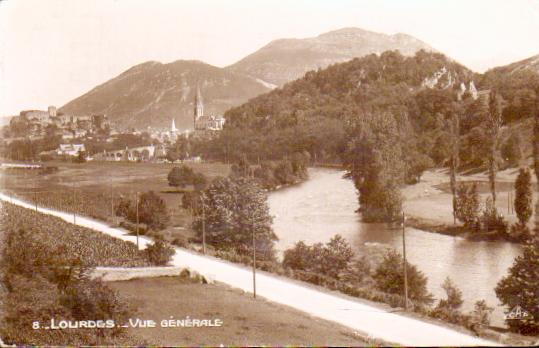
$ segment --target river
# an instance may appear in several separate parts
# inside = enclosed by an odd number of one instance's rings
[[[280,253],[301,240],[307,243],[326,242],[336,234],[340,234],[348,240],[356,252],[365,247],[365,243],[378,243],[391,246],[402,253],[402,233],[400,229],[392,229],[384,224],[372,224],[360,222],[360,217],[355,211],[358,207],[356,191],[351,180],[343,179],[343,171],[323,168],[309,168],[310,179],[299,185],[272,192],[268,198],[271,213],[274,217],[274,230],[278,237],[277,249]],[[476,300],[485,299],[489,305],[495,308],[492,317],[492,324],[503,326],[503,309],[494,292],[494,288],[499,280],[506,274],[515,257],[521,253],[521,246],[506,242],[485,242],[469,241],[462,238],[428,232],[406,227],[406,243],[407,259],[427,276],[429,290],[437,299],[445,297],[445,293],[441,286],[445,278],[449,276],[462,292],[464,303],[462,309],[466,312],[473,309],[473,305]]]

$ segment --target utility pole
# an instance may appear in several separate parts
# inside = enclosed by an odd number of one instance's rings
[[[112,179],[111,177],[110,185],[111,201],[111,218],[114,223],[114,207],[113,194],[113,190]]]
[[[135,199],[136,201],[136,240],[137,250],[139,250],[139,209],[138,196],[138,192],[137,190]]]
[[[73,223],[76,224],[76,196],[75,185],[73,182]]]
[[[205,208],[204,197],[205,199],[204,193],[201,194],[202,212],[202,236],[203,250],[203,254],[206,254],[206,244],[205,217]]]
[[[254,226],[251,226],[252,230],[252,234],[253,252],[253,296],[256,300],[256,250],[255,235],[255,231]]]
[[[38,210],[38,205],[37,200],[38,196],[37,195],[37,191],[34,191],[35,208],[36,213]]]
[[[511,195],[511,191],[508,191],[508,195],[507,198],[508,196],[507,207],[507,213],[509,216],[510,212],[510,203]]]
[[[409,310],[408,309],[408,294],[407,273],[407,269],[406,264],[407,266],[406,256],[405,235],[405,215],[403,210],[402,217],[402,231],[403,253],[403,263],[404,285],[405,307],[405,311]]]

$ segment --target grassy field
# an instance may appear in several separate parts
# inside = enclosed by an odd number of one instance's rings
[[[39,205],[92,217],[113,223],[117,222],[112,213],[112,206],[122,197],[135,197],[136,192],[155,191],[166,202],[171,218],[170,225],[161,233],[171,241],[177,238],[184,240],[194,236],[191,226],[191,217],[189,213],[180,207],[182,195],[174,188],[168,186],[167,176],[172,167],[177,166],[172,164],[117,162],[89,162],[82,164],[63,162],[48,162],[47,166],[58,166],[58,171],[52,173],[44,174],[37,170],[13,170],[0,173],[0,187],[22,198],[35,202]],[[210,180],[218,176],[227,176],[230,170],[230,166],[220,163],[188,163],[194,170],[203,174]]]
[[[260,298],[255,300],[249,295],[220,284],[202,284],[178,277],[164,277],[107,283],[113,288],[138,307],[138,319],[151,319],[157,322],[157,328],[129,328],[130,332],[142,338],[152,345],[179,346],[217,346],[221,344],[228,346],[264,345],[273,346],[295,345],[306,346],[326,346],[330,345],[345,346],[364,346],[366,343],[350,329],[324,320],[312,317],[288,307],[269,302]],[[183,319],[188,316],[192,319],[220,319],[224,324],[220,327],[172,328],[160,328],[159,322],[164,319]]]
[[[13,230],[23,229],[31,233],[35,241],[54,250],[58,248],[65,248],[64,252],[71,256],[79,256],[84,263],[89,266],[122,266],[126,267],[149,266],[150,264],[146,257],[145,252],[137,250],[136,245],[130,242],[123,241],[93,230],[71,224],[59,218],[48,215],[7,203],[0,203],[0,234]]]

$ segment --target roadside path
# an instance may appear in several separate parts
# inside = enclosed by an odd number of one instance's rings
[[[320,318],[332,321],[358,331],[358,333],[388,342],[406,346],[486,346],[499,345],[494,342],[479,338],[448,328],[383,310],[360,302],[351,297],[333,293],[320,291],[298,282],[257,270],[256,278],[257,294],[271,301],[289,306]],[[176,253],[170,263],[175,266],[187,267],[215,280],[248,292],[252,292],[252,272],[249,268],[212,257],[203,255],[176,247]],[[136,242],[136,237],[127,235],[125,230],[109,226],[105,223],[77,215],[76,220],[77,225],[98,231],[126,241]],[[73,223],[73,214],[58,211],[46,208],[38,208],[39,212],[61,218],[68,222]],[[35,210],[35,206],[30,203],[0,193],[0,199],[23,207]],[[140,236],[139,242],[142,249],[152,240]]]

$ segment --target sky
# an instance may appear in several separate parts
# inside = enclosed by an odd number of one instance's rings
[[[14,115],[25,109],[46,109],[48,105],[61,106],[137,64],[151,60],[166,63],[181,59],[196,59],[220,67],[231,64],[278,38],[303,38],[346,27],[355,27],[388,34],[400,32],[412,35],[475,71],[482,72],[486,69],[520,60],[539,54],[539,0],[274,0],[0,0],[0,116]]]

